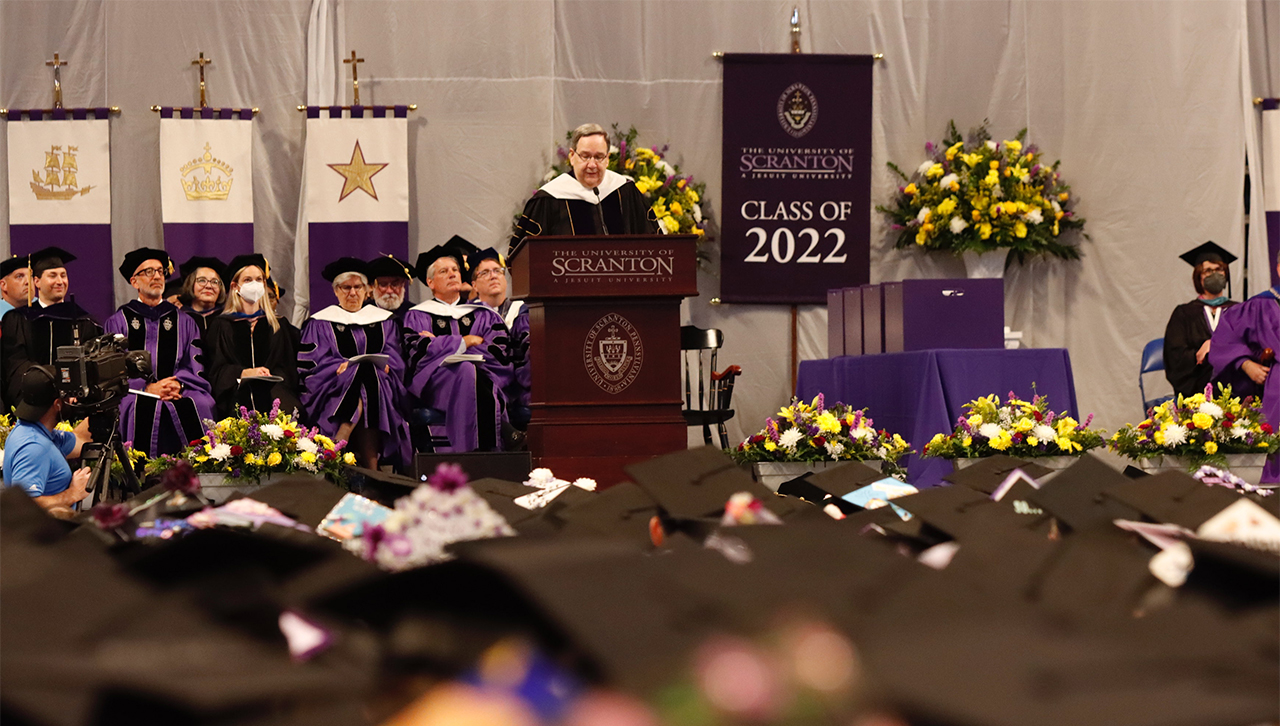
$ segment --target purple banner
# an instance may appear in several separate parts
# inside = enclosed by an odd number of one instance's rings
[[[1265,216],[1268,243],[1269,257],[1271,264],[1271,283],[1273,287],[1280,286],[1280,278],[1277,274],[1277,261],[1280,261],[1280,211],[1266,211]]]
[[[67,269],[69,285],[68,292],[101,325],[116,308],[114,300],[114,285],[117,264],[113,256],[110,225],[77,224],[73,225],[10,225],[11,250],[14,255],[28,254],[50,246],[57,246],[75,255],[77,259],[69,263]]]
[[[194,256],[207,256],[227,262],[237,255],[254,253],[253,222],[241,223],[167,223],[163,224],[165,248],[177,266]]]
[[[310,223],[308,227],[310,311],[316,312],[337,302],[331,284],[323,279],[321,272],[326,265],[341,257],[356,257],[366,261],[387,253],[402,259],[408,259],[408,221],[398,222],[364,222]]]
[[[723,143],[721,246],[721,300],[740,303],[825,303],[827,290],[869,283],[870,183],[873,60],[871,56],[728,54],[724,56]]]

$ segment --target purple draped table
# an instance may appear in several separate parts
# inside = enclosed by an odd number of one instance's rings
[[[936,433],[950,433],[967,402],[994,393],[1002,399],[1011,391],[1028,401],[1034,392],[1048,397],[1050,407],[1079,418],[1069,355],[1065,349],[939,349],[921,351],[801,361],[795,394],[806,401],[823,392],[826,402],[841,402],[859,408],[867,407],[877,429],[900,434],[919,452]],[[922,458],[917,454],[906,458],[910,483],[919,488],[937,486],[953,466],[948,460]]]

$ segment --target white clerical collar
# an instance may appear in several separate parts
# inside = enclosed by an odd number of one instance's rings
[[[392,313],[374,305],[367,305],[355,312],[348,311],[337,305],[332,305],[311,316],[315,319],[335,323],[354,325],[367,325],[385,320],[393,315]]]
[[[426,300],[410,309],[420,311],[430,314],[458,319],[477,310],[490,309],[480,304],[464,303],[460,297],[457,302],[450,304],[434,299]]]
[[[604,177],[598,187],[599,196],[591,188],[587,188],[569,173],[562,174],[541,187],[542,191],[557,199],[573,199],[598,204],[599,200],[608,196],[633,180],[629,177],[606,169]]]

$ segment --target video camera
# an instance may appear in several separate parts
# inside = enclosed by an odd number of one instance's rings
[[[104,335],[79,346],[58,346],[55,364],[55,380],[63,399],[75,399],[73,408],[88,413],[105,410],[116,405],[129,392],[129,378],[147,378],[151,375],[152,366],[149,352],[144,350],[128,351],[126,337],[119,335]]]

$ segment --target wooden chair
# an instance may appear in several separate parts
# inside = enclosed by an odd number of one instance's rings
[[[729,448],[728,436],[724,424],[735,415],[730,405],[735,379],[742,373],[739,366],[731,365],[721,372],[716,371],[718,350],[723,346],[723,332],[717,329],[701,329],[695,326],[682,326],[681,331],[681,347],[683,360],[684,406],[682,413],[688,426],[702,426],[705,444],[712,444],[711,426],[716,426],[721,449]]]

